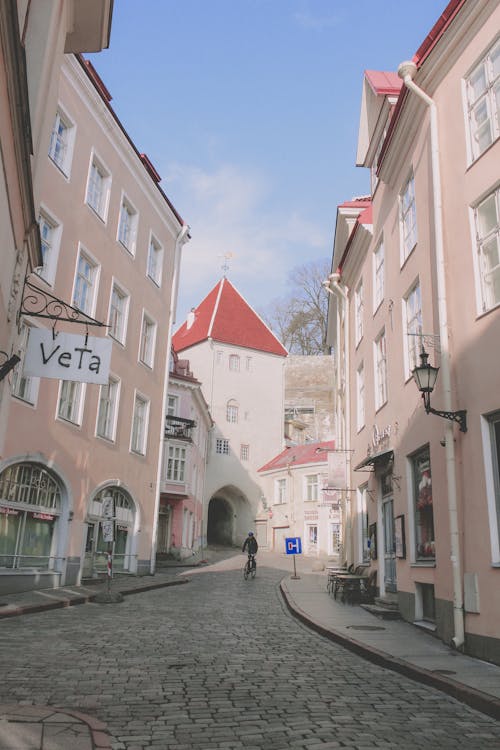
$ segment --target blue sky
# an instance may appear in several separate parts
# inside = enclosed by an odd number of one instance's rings
[[[364,69],[396,70],[399,62],[411,58],[447,4],[444,0],[421,0],[407,4],[396,0],[142,0],[115,0],[110,48],[90,58],[113,96],[112,105],[139,150],[146,153],[162,177],[162,187],[191,228],[192,240],[184,248],[176,328],[192,306],[196,306],[221,277],[224,255],[230,254],[228,277],[253,307],[261,311],[274,299],[287,295],[287,275],[293,267],[331,255],[337,204],[368,191],[368,170],[354,167]]]

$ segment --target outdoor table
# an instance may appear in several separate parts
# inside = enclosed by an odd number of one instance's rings
[[[367,580],[367,575],[345,574],[339,574],[334,576],[333,590],[334,598],[335,600],[340,588],[341,590],[341,599],[344,604],[346,600],[353,603],[356,598],[361,599],[361,583]]]

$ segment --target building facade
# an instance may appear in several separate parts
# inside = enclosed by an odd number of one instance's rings
[[[351,506],[350,557],[355,563],[369,560],[378,573],[380,597],[397,601],[402,616],[470,654],[500,663],[499,619],[500,615],[499,391],[497,342],[500,331],[499,260],[500,214],[498,171],[500,160],[498,97],[500,74],[500,10],[498,1],[452,0],[411,61],[400,65],[398,74],[366,70],[364,80],[357,162],[372,171],[372,193],[367,199],[348,202],[338,208],[332,269],[328,287],[330,294],[329,337],[336,349],[339,384],[337,406],[344,446],[352,457],[350,474]],[[441,369],[426,410],[412,374],[426,360]]]
[[[335,431],[334,390],[331,377],[332,365],[332,359],[331,355],[311,356],[292,355],[287,357],[285,364],[285,438],[293,443],[317,442],[334,439]]]
[[[46,149],[44,155],[38,154],[40,200],[37,207],[44,265],[29,277],[30,288],[24,292],[17,350],[21,361],[12,374],[9,415],[0,468],[0,591],[74,583],[103,571],[108,547],[102,527],[106,504],[111,501],[115,518],[114,569],[142,574],[154,571],[157,531],[171,321],[182,245],[188,238],[188,230],[159,185],[159,176],[146,156],[138,152],[110,105],[110,96],[91,64],[78,55],[65,55],[57,81],[55,106],[48,130],[40,140]],[[28,375],[23,369],[30,333],[44,328],[53,334],[44,356],[66,367],[73,356],[85,357],[89,340],[106,338],[111,349],[109,378],[100,385],[77,379],[52,379]],[[71,353],[59,351],[58,335],[70,333],[79,337],[78,349]]]
[[[258,469],[283,447],[283,411],[284,391],[283,366],[287,352],[274,335],[229,281],[224,277],[190,315],[173,337],[173,345],[177,355],[188,358],[194,371],[202,384],[202,390],[215,425],[213,430],[209,449],[205,493],[205,526],[208,543],[240,545],[249,530],[256,528],[261,546],[267,546],[267,520],[264,511]]]
[[[171,361],[165,420],[165,431],[163,453],[157,553],[160,558],[164,556],[186,559],[202,555],[205,537],[203,529],[203,518],[205,480],[210,432],[213,426],[207,403],[203,396],[200,383],[191,372],[188,359],[180,359],[174,352]]]

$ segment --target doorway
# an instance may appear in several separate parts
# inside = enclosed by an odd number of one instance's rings
[[[392,473],[387,473],[381,476],[382,502],[382,521],[383,543],[384,575],[384,588],[387,593],[397,593],[397,588],[396,568],[395,539],[394,510],[393,505],[392,482]]]

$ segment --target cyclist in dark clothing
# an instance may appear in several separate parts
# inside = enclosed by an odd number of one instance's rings
[[[248,554],[254,556],[258,549],[258,544],[253,532],[250,531],[247,537],[244,542],[242,549],[243,553],[248,547]]]

